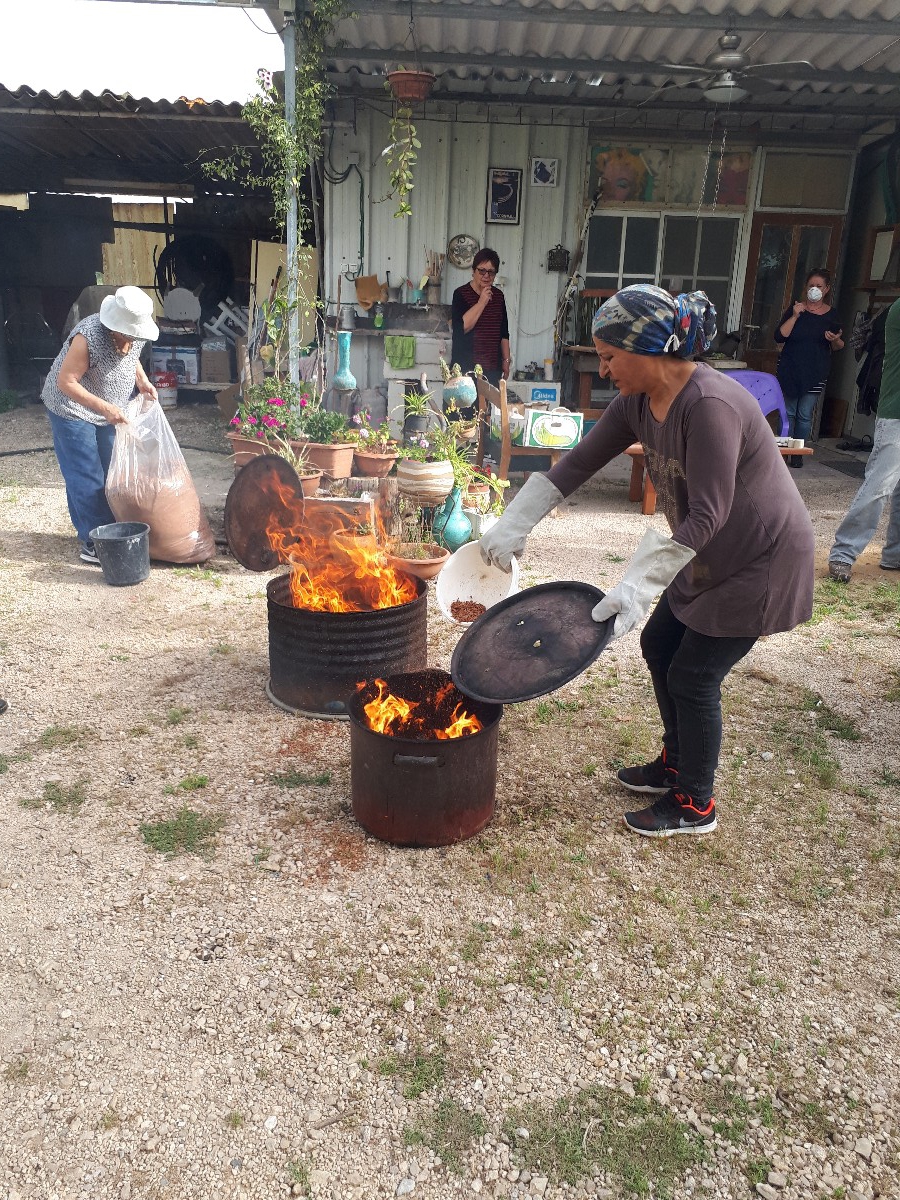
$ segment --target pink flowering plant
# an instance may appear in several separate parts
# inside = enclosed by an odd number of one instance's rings
[[[296,426],[301,422],[304,410],[314,405],[316,400],[313,390],[306,384],[296,385],[275,376],[267,376],[262,383],[254,384],[247,388],[229,425],[230,431],[244,437],[263,440],[286,436],[291,437]]]
[[[386,455],[396,452],[398,448],[398,444],[393,435],[387,418],[377,426],[372,425],[371,412],[367,409],[362,409],[351,418],[349,438],[353,440],[360,450],[372,454]]]

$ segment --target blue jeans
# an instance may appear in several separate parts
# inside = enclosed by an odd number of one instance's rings
[[[669,605],[667,596],[664,592],[641,633],[641,649],[649,669],[663,725],[663,742],[668,763],[678,769],[678,789],[705,803],[712,795],[722,736],[721,683],[735,664],[747,654],[756,642],[756,637],[712,637],[692,631],[675,617]]]
[[[794,396],[784,395],[785,406],[788,423],[788,436],[805,440],[809,439],[814,411],[820,392],[808,392],[800,396]]]
[[[834,543],[829,554],[829,560],[852,565],[871,540],[877,528],[887,499],[891,497],[890,517],[880,562],[891,568],[900,568],[900,419],[876,419],[873,447],[868,459],[864,480],[836,532]]]
[[[65,484],[70,517],[80,540],[87,543],[91,529],[116,521],[105,495],[105,483],[110,464],[116,429],[113,425],[94,425],[86,421],[61,417],[48,410],[55,451]]]

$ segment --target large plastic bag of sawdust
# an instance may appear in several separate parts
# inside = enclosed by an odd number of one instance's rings
[[[150,558],[160,561],[175,563],[202,563],[214,555],[214,538],[181,450],[160,404],[138,396],[125,407],[128,423],[117,425],[112,457],[106,484],[107,499],[116,520],[144,522],[150,527]]]

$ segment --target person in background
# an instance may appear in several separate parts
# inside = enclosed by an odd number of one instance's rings
[[[844,347],[841,324],[826,299],[831,287],[831,275],[826,269],[816,269],[807,276],[805,299],[796,302],[783,315],[774,336],[775,342],[783,346],[776,372],[784,396],[790,437],[805,440],[809,437],[815,404],[825,385],[830,368],[830,354]],[[803,465],[803,457],[795,455],[788,458],[789,466],[800,469]]]
[[[488,381],[496,386],[501,378],[509,379],[511,360],[509,324],[504,294],[492,283],[499,270],[499,255],[492,249],[484,248],[477,252],[473,260],[471,281],[454,290],[452,301],[452,350],[451,361],[460,365],[464,373],[480,364]]]
[[[658,286],[639,284],[624,288],[598,308],[592,327],[602,378],[611,378],[619,393],[583,440],[546,475],[532,474],[499,521],[480,540],[484,560],[509,571],[512,557],[522,552],[532,527],[566,497],[635,441],[642,443],[648,470],[671,531],[671,537],[649,527],[619,583],[593,608],[594,621],[614,619],[613,638],[621,637],[645,618],[655,594],[663,593],[641,634],[641,647],[652,680],[663,728],[661,755],[651,763],[621,769],[616,776],[626,789],[659,797],[646,808],[624,814],[628,829],[647,837],[710,833],[717,821],[713,787],[722,736],[721,683],[760,637],[795,627],[812,613],[814,542],[809,514],[781,459],[777,444],[755,398],[733,379],[692,357],[703,352],[715,336],[715,311],[702,291],[673,297]]]
[[[878,401],[873,447],[867,462],[864,480],[837,530],[829,555],[829,573],[832,579],[845,583],[849,581],[855,561],[875,534],[887,499],[891,497],[890,516],[880,561],[881,570],[900,571],[900,300],[896,300],[889,309],[885,324],[885,347]]]
[[[73,327],[47,375],[41,398],[48,410],[56,456],[64,479],[70,516],[81,543],[80,558],[86,562],[100,565],[89,531],[115,520],[106,499],[105,485],[114,443],[115,426],[127,420],[122,408],[137,392],[155,401],[158,395],[138,360],[145,344],[158,338],[159,330],[153,319],[153,303],[150,296],[135,286],[124,286],[103,300],[99,314],[88,316]]]

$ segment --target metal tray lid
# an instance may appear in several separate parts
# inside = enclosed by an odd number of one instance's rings
[[[287,461],[278,455],[266,454],[253,459],[239,470],[227,494],[224,511],[224,529],[229,548],[239,563],[250,570],[259,572],[272,570],[287,561],[271,547],[266,531],[271,518],[282,518],[281,525],[295,525],[304,512],[304,500],[300,479]]]
[[[493,703],[517,703],[547,694],[579,675],[596,659],[612,639],[614,617],[603,623],[594,622],[590,612],[605,594],[590,584],[573,580],[536,585],[498,602],[473,622],[458,641],[451,659],[451,677],[458,688],[473,699]]]

